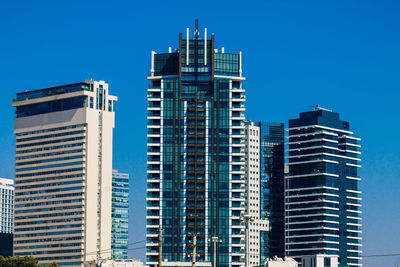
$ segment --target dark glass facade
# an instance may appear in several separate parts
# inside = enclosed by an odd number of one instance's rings
[[[289,168],[289,173],[285,180],[285,220],[286,242],[285,247],[286,255],[298,259],[304,255],[327,254],[339,256],[339,262],[341,266],[360,266],[361,226],[361,199],[358,184],[361,179],[357,175],[360,164],[360,139],[353,136],[348,122],[338,119],[340,114],[318,108],[313,111],[301,113],[298,119],[289,120],[288,164]]]
[[[80,108],[87,107],[87,96],[77,96],[79,97],[74,97],[60,100],[56,100],[34,104],[23,106],[17,107],[16,112],[16,118],[30,116],[42,114],[67,110],[76,109]]]
[[[128,259],[128,235],[129,203],[129,174],[125,173],[119,173],[117,170],[113,170],[112,177],[112,220],[111,243],[111,250],[112,248],[111,257],[114,259]]]
[[[200,39],[197,33],[194,39],[183,39],[181,34],[179,40],[179,47],[176,52],[158,54],[153,52],[151,83],[148,93],[148,135],[147,234],[147,264],[151,266],[158,264],[158,235],[160,225],[162,229],[162,258],[171,261],[191,261],[193,236],[197,238],[197,261],[212,261],[214,248],[210,238],[217,236],[220,241],[217,245],[217,266],[225,266],[240,265],[243,260],[244,243],[241,239],[243,226],[240,220],[240,211],[244,209],[243,198],[234,190],[242,190],[240,184],[244,182],[244,170],[242,166],[232,164],[233,160],[240,163],[241,156],[232,156],[233,142],[238,146],[244,146],[244,129],[233,129],[232,125],[243,126],[244,117],[240,108],[243,106],[244,96],[241,86],[240,54],[221,54],[214,52],[214,36],[208,40]],[[234,101],[239,109],[232,108]]]
[[[0,233],[0,256],[7,257],[12,256],[13,254],[13,234],[11,233]]]
[[[31,99],[35,99],[45,97],[70,93],[81,91],[92,91],[93,93],[93,88],[90,84],[83,82],[79,83],[77,83],[60,86],[53,87],[49,88],[34,90],[26,92],[18,93],[17,92],[17,96],[16,101],[22,101]]]
[[[264,263],[265,259],[275,257],[273,256],[284,257],[284,124],[261,121],[257,124],[260,128],[260,203],[261,219],[265,219],[269,221],[269,231],[262,232],[261,245],[261,263]]]

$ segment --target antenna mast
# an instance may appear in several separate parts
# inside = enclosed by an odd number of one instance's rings
[[[333,111],[322,107],[318,104],[317,105],[309,106],[313,108],[314,108],[315,112],[317,110],[321,110],[331,112]]]
[[[195,39],[198,39],[199,35],[198,24],[198,19],[195,19]]]

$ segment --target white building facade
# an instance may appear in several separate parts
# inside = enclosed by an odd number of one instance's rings
[[[298,267],[298,263],[293,258],[287,257],[283,259],[278,257],[274,257],[276,258],[266,260],[265,264],[263,265],[266,267]]]
[[[245,213],[247,217],[247,221],[246,232],[247,230],[246,246],[247,258],[246,256],[247,266],[258,266],[263,264],[261,261],[261,244],[262,246],[261,235],[261,231],[268,231],[268,221],[261,219],[261,202],[260,159],[260,127],[256,126],[253,122],[247,120],[245,133],[246,133],[245,145],[246,163],[245,167],[246,179],[245,190],[246,208]]]
[[[14,181],[10,179],[2,178],[0,178],[0,233],[4,233],[11,234],[13,233],[13,219],[14,187]]]
[[[317,254],[315,255],[307,256],[303,256],[301,260],[302,267],[337,267],[339,266],[338,259],[339,258],[337,255]]]
[[[134,259],[120,259],[118,260],[107,260],[103,261],[100,265],[102,267],[144,267],[146,266],[142,261]]]

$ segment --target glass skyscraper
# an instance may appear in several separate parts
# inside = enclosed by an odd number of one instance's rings
[[[294,258],[301,262],[301,256],[321,254],[339,256],[339,266],[361,266],[360,260],[361,234],[361,194],[359,187],[358,167],[360,169],[360,138],[354,137],[348,122],[340,120],[339,114],[316,106],[314,111],[300,113],[300,118],[289,120],[288,162],[289,173],[285,180],[285,233],[286,241],[285,245],[286,255]]]
[[[121,173],[117,170],[113,170],[112,177],[112,216],[111,249],[112,247],[111,257],[114,259],[128,259],[128,229],[129,207],[129,173]]]
[[[261,219],[269,220],[269,230],[266,232],[261,232],[261,264],[268,258],[272,258],[275,256],[284,257],[284,242],[285,238],[284,223],[284,139],[284,123],[277,123],[261,121],[257,123],[260,129],[260,203]]]
[[[214,35],[209,39],[205,28],[204,39],[200,38],[198,30],[194,32],[193,38],[189,38],[189,28],[184,38],[179,34],[179,47],[175,50],[169,49],[169,53],[160,53],[152,52],[150,83],[148,91],[147,212],[147,265],[158,266],[158,236],[160,226],[162,230],[162,260],[175,261],[191,261],[193,237],[197,239],[197,261],[213,261],[214,255],[217,256],[217,266],[241,266],[244,261],[244,223],[240,220],[244,210],[244,136],[244,112],[245,91],[241,85],[245,78],[242,75],[241,53],[225,53],[223,47],[218,53],[214,41]],[[212,241],[212,237],[219,237],[217,242]]]
[[[108,84],[103,81],[94,81],[90,79],[84,82],[18,93],[13,102],[16,112],[14,131],[16,135],[15,170],[14,254],[18,256],[32,256],[38,259],[40,264],[55,262],[62,266],[78,266],[111,256],[111,206],[112,174],[112,145],[114,122],[114,103],[118,98],[109,94]]]

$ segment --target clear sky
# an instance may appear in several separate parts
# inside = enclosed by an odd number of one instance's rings
[[[24,1],[0,0],[0,81],[2,92],[0,100],[0,177],[14,177],[14,159],[13,110],[11,100],[17,92],[82,81],[89,77],[110,83],[110,92],[120,97],[116,107],[116,123],[114,143],[114,168],[130,173],[132,178],[131,194],[130,243],[145,239],[146,99],[151,50],[167,52],[168,46],[177,47],[179,32],[185,32],[186,27],[194,28],[194,18],[199,18],[199,28],[207,27],[209,33],[215,33],[217,49],[223,46],[227,52],[243,51],[243,71],[247,79],[244,85],[247,91],[246,114],[248,119],[287,122],[289,118],[296,118],[299,112],[310,110],[309,106],[319,104],[340,113],[343,120],[350,121],[351,129],[362,138],[363,166],[360,172],[362,178],[364,255],[400,253],[400,140],[399,108],[400,48],[400,1],[347,0],[327,1],[323,0],[207,1]],[[400,257],[365,258],[364,267],[390,267],[400,263]],[[144,259],[144,249],[130,251],[131,256]],[[142,247],[144,242],[130,247]]]

